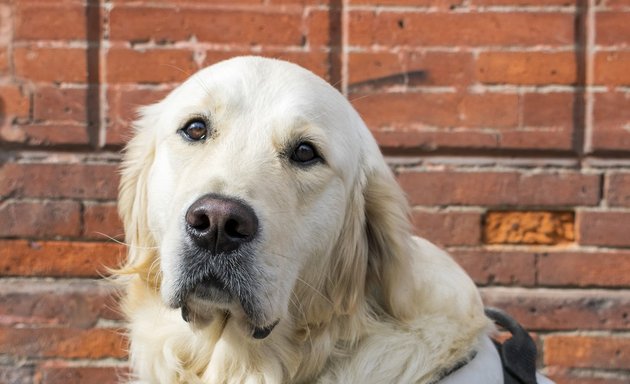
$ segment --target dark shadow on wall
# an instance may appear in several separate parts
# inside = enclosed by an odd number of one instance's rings
[[[328,62],[329,60],[329,83],[339,90],[342,90],[342,59],[343,31],[342,24],[343,4],[342,0],[330,0],[329,11],[329,24],[330,48]]]
[[[98,148],[103,144],[100,142],[101,122],[101,98],[100,94],[101,90],[100,69],[100,53],[102,33],[102,24],[100,0],[88,0],[85,8],[86,36],[87,43],[86,56],[86,69],[87,75],[86,82],[87,84],[85,106],[86,104],[86,129],[90,145],[94,148]]]
[[[586,130],[586,99],[587,93],[586,89],[587,85],[587,63],[589,51],[588,42],[588,26],[589,0],[577,0],[575,17],[574,22],[575,56],[576,70],[576,79],[572,112],[573,138],[572,147],[577,156],[581,158],[585,154]]]

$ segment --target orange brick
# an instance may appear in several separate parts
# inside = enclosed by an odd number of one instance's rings
[[[193,51],[170,49],[160,49],[144,51],[117,48],[115,49],[110,49],[107,55],[107,81],[115,83],[150,83],[181,82],[196,72],[197,68],[193,60]]]
[[[0,240],[0,274],[4,276],[42,276],[65,277],[97,277],[106,273],[107,268],[113,268],[120,265],[125,255],[125,249],[122,245],[113,243],[50,241],[4,240]]]
[[[614,85],[630,85],[630,71],[627,69],[630,68],[630,52],[622,51],[616,51],[614,52],[598,52],[595,56],[595,81],[597,84]]]
[[[114,7],[110,14],[110,39],[115,40],[146,41],[151,39],[159,42],[189,40],[193,35],[200,41],[216,43],[258,45],[301,45],[305,37],[301,31],[302,17],[301,12],[281,11],[248,11],[224,9],[213,9],[174,7],[161,7],[140,6],[136,7]],[[128,22],[133,19],[133,23]]]
[[[0,120],[3,120],[6,116],[23,118],[28,117],[30,105],[29,97],[19,86],[4,85],[0,87]]]
[[[556,128],[561,127],[565,127],[569,130],[573,123],[573,114],[574,102],[576,95],[572,93],[525,93],[522,100],[523,106],[523,125],[526,127],[551,127]]]
[[[34,124],[16,125],[0,127],[0,141],[23,144],[31,146],[46,146],[61,145],[84,146],[90,143],[90,135],[87,128],[84,124],[56,124]]]
[[[33,47],[15,47],[13,51],[15,70],[17,76],[36,82],[53,82],[60,83],[64,82],[79,83],[86,82],[87,77],[86,56],[86,50],[81,48],[42,48],[31,46]]]
[[[486,243],[491,244],[552,245],[568,243],[575,241],[574,222],[574,214],[570,212],[515,211],[496,211],[486,213],[484,224],[484,239]]]
[[[627,21],[630,16],[630,12],[616,11],[602,12],[597,12],[595,25],[596,29],[595,35],[597,45],[614,45],[627,44],[630,40],[630,26]],[[629,2],[626,6],[630,5]]]
[[[593,336],[571,335],[551,335],[544,338],[544,360],[546,365],[552,365],[570,367],[613,369],[623,369],[630,366],[630,338],[621,336]]]
[[[477,78],[480,82],[490,84],[520,84],[525,85],[572,84],[576,83],[576,58],[574,52],[547,53],[537,52],[481,52],[476,64],[476,72]]]
[[[412,52],[393,53],[357,52],[350,52],[349,57],[348,80],[351,86],[355,86],[359,83],[395,76],[410,72],[419,72],[423,74],[416,79],[409,79],[408,82],[413,85],[431,85],[446,86],[451,85],[462,86],[470,82],[472,75],[473,61],[471,53],[433,52],[420,53]]]
[[[493,12],[477,13],[424,13],[416,12],[402,13],[386,11],[375,12],[369,11],[351,11],[349,15],[349,45],[369,46],[375,44],[389,46],[407,45],[412,46],[461,46],[498,45],[521,46],[544,44],[553,46],[562,45],[573,45],[573,15],[560,13],[538,13],[534,12],[520,13]]]
[[[21,2],[16,2],[16,12],[14,22],[14,38],[17,40],[41,40],[86,39],[86,11],[83,5],[75,3],[56,4],[46,3],[40,3],[32,4]]]
[[[119,330],[113,329],[39,328],[0,328],[0,352],[14,357],[52,357],[78,359],[126,358],[126,341]]]

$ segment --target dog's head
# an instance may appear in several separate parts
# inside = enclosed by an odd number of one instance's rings
[[[290,306],[302,306],[301,311],[322,318],[352,312],[364,301],[367,281],[375,282],[368,290],[376,291],[387,311],[400,318],[410,310],[404,294],[399,295],[411,281],[405,249],[409,232],[405,200],[366,126],[346,99],[323,80],[304,69],[283,61],[243,56],[223,62],[198,72],[157,104],[142,109],[135,136],[126,149],[121,186],[119,207],[131,250],[126,270],[138,273],[148,283],[158,287],[164,304],[181,310],[185,320],[200,326],[215,316],[229,314],[240,321],[243,329],[255,338],[265,338],[278,322],[287,319]]]

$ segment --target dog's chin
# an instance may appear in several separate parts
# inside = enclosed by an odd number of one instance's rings
[[[259,316],[248,316],[243,309],[238,298],[233,297],[233,295],[214,281],[203,281],[193,288],[187,296],[181,303],[179,307],[181,313],[182,319],[188,323],[194,329],[202,329],[208,326],[215,320],[224,325],[229,321],[235,321],[246,336],[259,340],[267,338],[278,324],[279,320],[273,321],[267,324],[256,324],[251,318],[259,318]]]

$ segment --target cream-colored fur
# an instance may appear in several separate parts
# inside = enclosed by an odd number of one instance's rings
[[[124,222],[129,250],[128,262],[117,272],[126,288],[123,309],[129,321],[130,356],[136,380],[149,383],[429,383],[470,354],[485,336],[490,326],[474,283],[448,255],[429,242],[411,235],[406,201],[370,133],[349,103],[334,89],[313,74],[293,64],[270,59],[243,57],[226,61],[200,71],[157,104],[143,109],[135,125],[136,134],[126,149],[120,191],[119,210]],[[255,279],[262,285],[254,297],[262,303],[259,314],[260,323],[280,322],[264,340],[251,338],[251,320],[237,304],[229,308],[209,305],[198,308],[210,322],[189,325],[173,307],[184,236],[183,215],[192,202],[206,193],[217,193],[248,202],[259,217],[261,230],[254,249]],[[298,168],[282,155],[287,144],[305,138],[316,145],[325,161],[312,167]],[[211,121],[211,136],[202,143],[187,143],[177,132],[187,120],[201,115]]]

